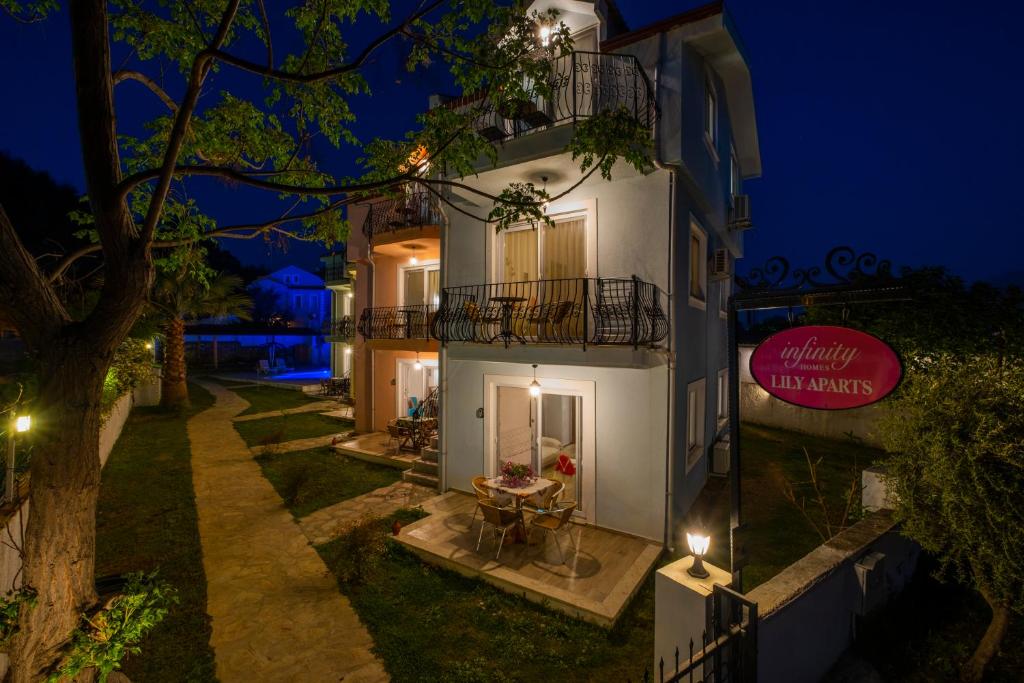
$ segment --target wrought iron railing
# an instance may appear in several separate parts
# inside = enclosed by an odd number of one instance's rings
[[[345,341],[353,341],[356,331],[356,324],[355,319],[351,316],[341,316],[343,317],[330,320],[324,322],[322,331],[325,336],[339,338]]]
[[[366,339],[429,339],[432,321],[436,312],[435,306],[422,305],[418,306],[378,307],[363,309],[357,325],[357,332]]]
[[[653,90],[647,75],[639,61],[632,55],[576,52],[551,60],[552,71],[547,83],[551,91],[545,96],[539,87],[527,87],[529,97],[523,101],[503,101],[500,94],[473,94],[450,101],[446,106],[475,113],[474,127],[481,136],[493,142],[521,136],[555,124],[573,121],[611,111],[623,109],[648,128],[655,124],[656,112]]]
[[[369,242],[373,242],[374,238],[408,228],[442,224],[443,218],[437,198],[425,190],[405,191],[398,197],[385,199],[371,204],[363,226],[363,232]]]
[[[653,346],[667,337],[669,329],[661,289],[634,276],[630,278],[576,278],[488,284],[445,288],[431,330],[432,336],[443,342],[459,341],[463,342],[517,344],[604,345]]]

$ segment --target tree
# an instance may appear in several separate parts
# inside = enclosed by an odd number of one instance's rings
[[[887,482],[894,497],[895,513],[903,532],[939,559],[942,575],[957,579],[977,589],[992,609],[992,620],[962,674],[963,681],[981,681],[986,666],[996,653],[1006,633],[1012,611],[1024,614],[1024,511],[1019,504],[1024,485],[1024,364],[1020,356],[1002,359],[999,354],[961,356],[939,353],[911,358],[903,383],[879,427],[887,450]]]
[[[188,406],[187,371],[185,353],[185,325],[187,319],[210,317],[217,318],[232,317],[249,321],[252,302],[242,288],[242,279],[235,274],[217,273],[208,280],[198,278],[183,268],[178,271],[158,278],[154,287],[152,302],[163,320],[164,348],[161,388],[161,406],[168,408],[180,409]]]
[[[552,57],[572,50],[567,30],[552,12],[527,17],[520,3],[502,7],[490,0],[425,0],[406,12],[386,0],[297,0],[272,6],[262,0],[196,0],[170,3],[152,0],[72,0],[69,4],[73,67],[87,203],[77,217],[92,240],[46,269],[25,246],[6,212],[0,207],[0,317],[14,326],[38,361],[38,416],[23,577],[39,594],[35,606],[22,605],[11,649],[11,680],[36,681],[61,660],[63,646],[83,615],[94,605],[95,513],[100,471],[97,449],[101,388],[114,352],[146,306],[157,259],[174,258],[174,248],[207,239],[306,239],[330,243],[344,238],[349,228],[340,215],[345,205],[378,193],[397,195],[407,183],[421,186],[442,202],[456,185],[494,204],[486,219],[500,228],[520,219],[544,220],[544,203],[556,198],[531,183],[518,183],[493,197],[461,183],[481,156],[496,160],[495,147],[474,131],[473,123],[489,109],[551,95]],[[403,48],[409,70],[446,69],[457,88],[474,95],[463,108],[437,107],[421,114],[416,129],[397,139],[360,143],[351,130],[360,96],[371,92],[365,69],[384,45]],[[609,109],[577,125],[569,149],[580,165],[581,182],[597,171],[608,178],[617,159],[645,170],[651,157],[647,126]],[[279,195],[284,210],[265,221],[221,224],[206,216],[188,187],[203,181],[225,191],[242,186]],[[102,287],[93,306],[76,314],[61,296],[74,263],[89,254],[103,257]],[[146,88],[167,113],[128,128],[146,133],[130,136],[119,130],[114,88]],[[359,158],[362,170],[355,178],[321,167],[310,148],[316,138]],[[59,6],[56,0],[0,0],[0,9],[22,21],[40,21]],[[545,45],[536,34],[538,20],[555,25]],[[240,95],[263,87],[266,97],[253,101]],[[431,165],[408,163],[423,148]],[[118,45],[118,70],[113,70],[111,35]],[[298,49],[281,56],[282,43]]]

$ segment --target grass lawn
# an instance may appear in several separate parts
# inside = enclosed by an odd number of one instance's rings
[[[351,420],[334,418],[313,412],[309,413],[300,413],[234,423],[235,428],[249,446],[283,442],[312,437],[344,433],[351,430],[355,423]]]
[[[138,408],[133,412],[104,469],[97,513],[97,576],[122,575],[130,571],[160,569],[160,575],[178,590],[179,604],[172,606],[169,614],[141,644],[142,654],[126,658],[124,671],[131,680],[142,683],[157,681],[215,681],[214,655],[209,643],[211,632],[210,617],[205,613],[206,590],[191,473],[190,448],[185,424],[187,417],[213,405],[213,396],[201,388],[190,384],[191,411],[185,415],[155,408]]]
[[[744,423],[741,434],[742,462],[742,521],[746,528],[745,541],[749,561],[743,572],[743,590],[748,591],[771,578],[821,544],[823,540],[807,517],[784,496],[787,481],[792,483],[798,501],[803,497],[809,518],[820,527],[824,528],[824,516],[809,481],[810,474],[803,448],[807,449],[812,461],[822,458],[817,470],[821,489],[833,520],[841,519],[851,481],[859,481],[861,471],[883,456],[883,452],[852,440],[835,440]],[[711,478],[690,514],[690,523],[703,523],[711,533],[712,542],[707,560],[718,567],[729,568],[729,478]],[[860,518],[858,492],[848,524]]]
[[[991,612],[980,595],[962,586],[940,583],[929,574],[933,566],[923,557],[917,575],[900,596],[874,616],[858,631],[862,634],[853,651],[874,666],[886,681],[917,683],[957,680],[960,667],[969,659],[989,623]],[[989,665],[986,680],[992,683],[1007,683],[1024,680],[1024,650],[1019,645],[1024,639],[1024,618],[1016,614],[1003,641],[1001,650]]]
[[[242,386],[238,388],[227,383],[221,382],[239,396],[250,403],[249,407],[239,415],[248,415],[272,411],[289,409],[301,407],[315,401],[324,401],[324,396],[309,396],[301,391],[263,386]]]
[[[303,517],[317,510],[394,483],[401,479],[401,472],[394,468],[370,464],[341,454],[328,446],[302,451],[277,454],[259,455],[257,459],[263,471],[295,517]]]
[[[652,662],[654,623],[654,583],[651,575],[614,629],[608,631],[529,602],[479,581],[425,563],[390,539],[385,541],[386,550],[361,584],[345,581],[343,567],[355,555],[366,557],[343,537],[317,548],[329,567],[339,576],[339,588],[348,597],[373,637],[376,649],[394,683],[415,682],[491,683],[501,681],[639,681]],[[386,534],[395,516],[375,522]],[[406,523],[415,518],[410,511],[399,511],[399,520]]]

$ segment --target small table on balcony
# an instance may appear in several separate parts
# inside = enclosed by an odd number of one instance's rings
[[[516,305],[527,300],[523,297],[509,296],[498,296],[496,297],[491,297],[489,301],[497,303],[501,306],[501,319],[499,332],[492,337],[488,342],[491,343],[498,339],[503,339],[505,346],[508,347],[509,343],[514,339],[525,345],[526,339],[514,331],[512,325],[513,313]]]

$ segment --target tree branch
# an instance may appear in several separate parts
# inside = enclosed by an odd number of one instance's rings
[[[266,9],[264,0],[259,0],[257,2],[264,31],[266,35],[267,53],[267,68],[273,68],[273,49],[270,25]]]
[[[169,96],[163,88],[148,76],[141,72],[136,70],[119,70],[113,74],[113,84],[116,85],[124,81],[130,80],[134,80],[144,85],[151,91],[173,112],[177,111],[178,107],[177,103]]]

